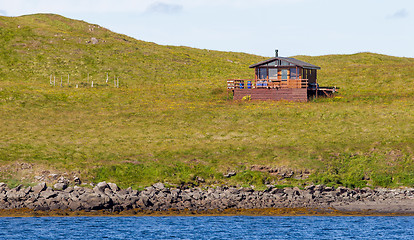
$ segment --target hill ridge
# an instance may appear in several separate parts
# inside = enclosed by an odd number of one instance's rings
[[[307,103],[239,101],[232,101],[226,89],[226,78],[254,78],[254,73],[248,66],[267,58],[244,53],[214,51],[187,47],[163,46],[131,38],[88,23],[59,16],[39,14],[14,18],[0,17],[0,131],[0,180],[12,185],[21,183],[30,184],[41,176],[47,177],[51,174],[80,176],[84,182],[110,181],[125,187],[131,186],[137,189],[160,181],[178,186],[195,185],[227,185],[264,187],[270,183],[286,186],[304,186],[310,184],[343,185],[349,187],[382,186],[387,187],[414,186],[414,165],[412,123],[414,119],[414,59],[366,53],[348,55],[300,56],[295,58],[323,67],[317,74],[320,85],[340,86],[340,94],[333,98],[313,100]],[[265,169],[283,169],[287,174],[276,174]],[[120,88],[112,87],[112,78],[119,78]],[[55,78],[55,84],[50,84],[51,75]],[[69,74],[71,83],[65,82]],[[106,83],[107,75],[111,82]]]

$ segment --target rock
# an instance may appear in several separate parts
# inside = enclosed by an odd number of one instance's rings
[[[58,179],[59,175],[57,174],[49,174],[48,177],[50,179],[53,181]]]
[[[68,206],[72,211],[80,210],[82,209],[80,201],[71,201]]]
[[[32,191],[37,194],[45,190],[46,190],[47,186],[45,182],[41,182],[43,183],[40,183],[32,188]]]
[[[74,177],[73,181],[75,185],[81,185],[82,182],[81,181],[79,177]]]
[[[58,179],[58,183],[66,183],[64,184],[69,185],[69,183],[70,181],[62,176]]]
[[[228,173],[223,175],[225,178],[229,178],[236,175],[236,172],[234,171],[229,171]]]
[[[274,188],[269,192],[272,194],[277,194],[284,193],[284,189]]]
[[[158,190],[162,190],[166,187],[165,186],[164,184],[159,182],[160,183],[156,183],[152,186],[156,189]]]
[[[41,192],[40,195],[42,198],[47,199],[55,197],[58,195],[56,192],[51,189],[47,188],[49,189],[45,189],[47,190]]]
[[[323,185],[316,185],[314,189],[315,191],[319,191],[322,192],[325,188],[325,186]]]
[[[205,179],[201,177],[197,176],[196,179],[196,181],[200,183],[204,183],[205,181]]]
[[[98,39],[97,39],[94,37],[91,38],[91,43],[93,44],[97,44],[99,42]]]
[[[59,182],[55,184],[54,187],[56,190],[64,190],[68,187],[66,183],[62,182]]]
[[[362,205],[369,204],[374,205],[379,201],[393,203],[404,200],[407,204],[411,204],[414,199],[414,188],[394,189],[378,189],[372,190],[367,188],[351,190],[343,187],[331,188],[321,185],[315,186],[311,185],[302,190],[296,187],[290,188],[278,189],[271,185],[267,186],[266,190],[261,191],[250,188],[240,188],[221,186],[204,190],[200,188],[172,189],[166,188],[163,183],[157,183],[143,191],[132,190],[131,188],[121,189],[114,183],[99,182],[93,189],[76,186],[72,187],[64,186],[60,182],[54,185],[55,190],[46,186],[46,183],[40,183],[34,187],[24,188],[20,186],[10,190],[5,184],[0,183],[0,209],[28,208],[38,210],[66,209],[91,211],[96,210],[121,211],[136,208],[143,210],[162,211],[170,209],[200,211],[211,209],[222,210],[230,208],[243,208],[247,209],[262,208],[294,208],[298,207],[311,208],[334,208],[339,205],[343,207],[353,203]]]
[[[199,200],[201,197],[200,193],[198,192],[194,192],[192,196],[195,200]]]
[[[339,193],[339,195],[344,193],[347,192],[347,188],[343,187],[339,187],[335,190]]]
[[[35,176],[34,178],[38,181],[43,181],[44,180],[44,176],[43,175],[41,176]]]
[[[32,187],[30,186],[28,187],[23,190],[25,194],[27,194],[32,191]]]
[[[85,196],[81,195],[84,196],[81,198],[82,202],[82,205],[88,210],[97,210],[109,208],[112,208],[112,203],[111,199],[107,196],[105,195],[101,196],[97,194],[93,193],[94,194],[88,194]]]
[[[155,191],[155,188],[151,186],[150,187],[146,187],[145,190],[147,192],[151,192]]]
[[[146,207],[151,206],[151,202],[150,202],[148,197],[147,196],[144,196],[140,197],[137,204],[141,207]]]
[[[74,191],[74,188],[72,187],[67,187],[64,191],[68,193],[70,193]]]
[[[361,192],[364,193],[371,193],[374,191],[372,189],[368,187],[365,187],[361,189]]]
[[[96,186],[92,189],[92,193],[93,192],[97,194],[104,194],[105,189],[102,189],[97,186]]]
[[[116,185],[118,184],[112,183],[108,183],[109,188],[113,191],[111,192],[116,192],[120,190],[120,188]]]
[[[33,209],[36,211],[46,211],[50,210],[49,205],[48,207],[47,203],[45,199],[40,199],[34,204]]]
[[[106,195],[110,196],[114,194],[112,190],[109,188],[105,188],[104,193]]]
[[[308,200],[312,200],[314,198],[313,194],[312,194],[308,192],[307,192],[303,194],[304,199]]]
[[[104,189],[108,187],[108,183],[107,185],[106,181],[102,181],[104,182],[99,182],[96,186],[101,189],[103,190]]]
[[[13,202],[21,200],[20,199],[18,195],[18,192],[14,190],[11,190],[6,193],[7,201],[9,202],[13,201]]]
[[[307,186],[303,189],[312,191],[316,188],[315,187],[314,185],[311,185]]]
[[[93,189],[94,192],[97,193],[101,192],[104,193],[106,188],[108,188],[109,187],[107,183],[104,180],[103,182],[99,182]]]

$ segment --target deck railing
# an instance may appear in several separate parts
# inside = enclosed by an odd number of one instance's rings
[[[291,88],[307,88],[308,86],[308,79],[293,79],[281,80],[263,79],[265,80],[257,79],[231,79],[227,80],[227,89],[256,89],[254,88],[261,89],[259,88],[266,89],[270,89]]]

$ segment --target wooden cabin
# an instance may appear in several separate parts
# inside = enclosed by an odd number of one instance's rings
[[[233,99],[240,100],[244,97],[247,97],[253,100],[277,100],[300,101],[308,101],[309,98],[316,97],[321,94],[328,96],[335,92],[335,88],[320,88],[317,82],[317,70],[321,69],[320,67],[294,58],[284,57],[279,57],[277,56],[255,64],[248,67],[255,69],[255,79],[229,79],[227,82],[227,86],[228,90],[233,92]]]

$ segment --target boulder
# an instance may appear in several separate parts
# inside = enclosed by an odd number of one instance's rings
[[[53,181],[57,180],[59,177],[59,175],[57,174],[49,174],[48,177],[50,179]]]
[[[46,190],[47,186],[45,182],[41,182],[43,183],[40,183],[32,188],[32,191],[37,194],[45,190]]]
[[[116,192],[120,190],[120,188],[116,185],[118,184],[112,183],[108,183],[109,188],[113,191],[111,192]]]
[[[99,210],[103,209],[112,208],[112,203],[111,199],[107,196],[106,195],[90,194],[86,194],[88,195],[82,198],[81,198],[83,202],[82,203],[86,210]]]
[[[75,185],[81,185],[81,181],[79,177],[74,177],[73,181]]]
[[[192,196],[195,200],[199,200],[201,197],[200,193],[197,191],[193,193]]]
[[[104,193],[104,194],[109,196],[114,195],[113,190],[112,192],[111,188],[105,188]]]
[[[143,207],[147,207],[151,205],[152,205],[148,197],[147,196],[143,196],[139,198],[138,202],[139,206]]]
[[[303,189],[307,190],[312,191],[315,189],[315,185],[309,185],[310,186],[307,186]]]
[[[81,210],[82,210],[82,207],[80,201],[71,201],[70,203],[69,201],[69,206],[68,206],[72,211]]]
[[[97,187],[103,191],[104,191],[104,189],[108,187],[108,185],[104,180],[103,182],[99,182],[96,186]]]
[[[40,195],[42,198],[47,199],[55,197],[58,195],[55,191],[52,190],[54,189],[46,189],[46,190],[41,192]]]
[[[62,182],[57,182],[59,183],[54,184],[54,188],[57,190],[64,190],[68,187],[66,183]]]
[[[11,190],[7,192],[6,195],[7,199],[9,202],[12,201],[18,201],[19,199],[18,192],[14,190]]]
[[[72,187],[67,187],[64,191],[68,193],[70,193],[74,191],[74,188]]]
[[[92,37],[90,41],[92,44],[96,44],[100,41],[94,37]]]
[[[11,189],[16,191],[16,192],[21,190],[23,186],[23,185],[20,184],[13,189]]]
[[[162,190],[166,187],[165,186],[163,183],[159,182],[160,183],[156,183],[152,186],[156,189],[158,190]]]
[[[344,187],[339,187],[335,190],[339,193],[339,195],[344,193],[347,192],[348,189]]]
[[[237,173],[234,171],[230,171],[227,173],[222,175],[226,178],[229,178],[236,175]]]
[[[103,194],[105,191],[105,189],[109,187],[107,183],[104,181],[105,182],[101,182],[96,185],[93,189],[93,192],[98,193],[98,194],[101,193]]]
[[[32,191],[32,187],[30,186],[24,189],[23,190],[25,194],[27,194]]]

